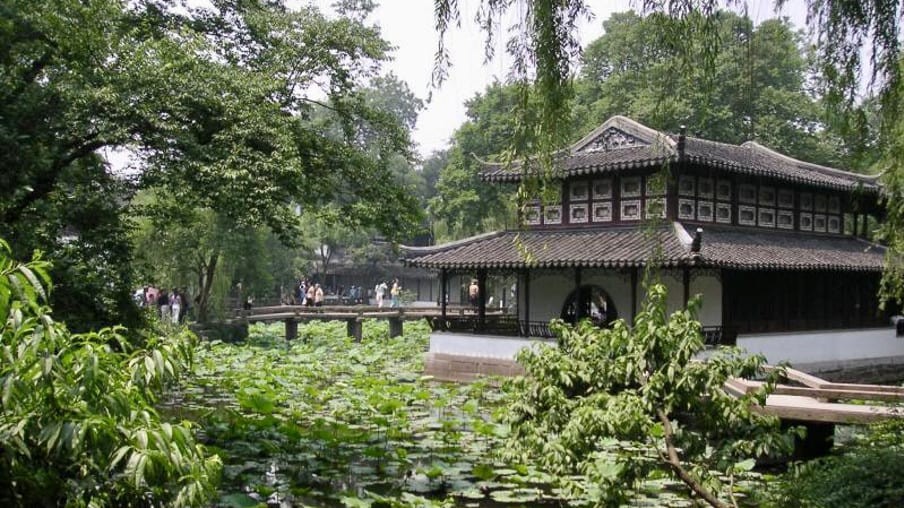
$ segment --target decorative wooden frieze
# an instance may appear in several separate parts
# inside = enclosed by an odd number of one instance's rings
[[[825,195],[821,194],[816,194],[814,197],[814,211],[817,212],[822,213],[826,212],[827,206],[827,200]],[[814,220],[815,223],[815,217]]]
[[[695,218],[695,201],[692,199],[678,199],[678,215],[679,219],[694,220]]]
[[[635,176],[631,177],[621,177],[621,198],[630,197],[640,197],[641,193],[641,176]]]
[[[577,181],[572,181],[569,185],[569,199],[572,201],[586,201],[589,197],[589,187],[588,182],[579,180]]]
[[[828,217],[827,222],[827,231],[830,233],[841,233],[841,223],[842,225],[841,217],[833,215]]]
[[[594,200],[601,199],[612,199],[612,178],[604,178],[602,179],[597,179],[593,181],[592,190],[592,197]]]
[[[708,177],[699,177],[697,184],[697,195],[699,198],[712,199],[714,194],[714,186],[713,179]]]
[[[813,211],[813,193],[800,193],[800,209],[806,211]]]
[[[794,229],[794,215],[792,210],[783,210],[781,209],[777,211],[776,218],[776,227],[783,229]]]
[[[731,224],[732,218],[731,209],[731,205],[728,203],[716,203],[715,216],[716,222],[724,224]]]
[[[752,206],[744,205],[738,205],[738,224],[745,225],[756,226],[756,207]]]
[[[773,187],[762,186],[759,190],[759,204],[765,206],[775,206],[776,194],[775,188]]]
[[[641,207],[640,200],[623,200],[621,203],[621,220],[626,221],[641,220]]]
[[[680,175],[678,181],[678,194],[682,196],[694,197],[696,184],[694,176],[688,175]]]
[[[759,226],[764,227],[775,227],[776,217],[776,213],[774,209],[770,208],[759,208],[757,222]]]
[[[818,232],[827,232],[827,217],[822,214],[813,214],[813,231]]]
[[[525,224],[530,225],[538,225],[542,223],[541,216],[541,207],[538,205],[530,205],[525,207],[524,212],[524,220]]]
[[[779,189],[777,193],[777,203],[779,207],[784,208],[793,208],[794,204],[794,191],[787,189]]]
[[[697,204],[697,220],[707,222],[712,222],[714,217],[714,206],[713,202],[709,201],[699,201]]]
[[[813,231],[813,215],[810,213],[800,213],[799,220],[799,229],[803,231]]]
[[[723,201],[731,201],[731,194],[732,182],[729,180],[723,180],[721,179],[717,181],[716,188],[716,199]]]
[[[562,223],[562,205],[554,205],[550,206],[544,206],[544,224],[555,225]]]
[[[614,127],[610,127],[601,133],[588,144],[582,151],[587,152],[607,151],[638,146],[645,146],[649,144],[643,140]]]
[[[738,198],[741,203],[756,204],[757,193],[756,186],[751,184],[740,184],[739,189]]]
[[[828,197],[827,208],[829,213],[834,214],[838,214],[841,212],[840,207],[840,199],[838,195],[833,195]]]
[[[592,205],[592,222],[608,222],[612,221],[612,201],[605,201],[603,202],[594,202]]]
[[[571,204],[570,209],[569,222],[572,224],[578,224],[587,223],[589,215],[588,205],[585,202],[580,204]]]

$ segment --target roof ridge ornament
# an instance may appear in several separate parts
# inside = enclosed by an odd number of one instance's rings
[[[588,153],[614,150],[639,146],[645,146],[650,145],[646,141],[625,131],[614,126],[610,126],[602,132],[597,135],[591,142],[581,149],[581,152]]]
[[[686,133],[687,127],[683,124],[679,126],[679,133],[676,145],[676,150],[678,155],[678,159],[681,160],[684,158],[685,149],[686,145]]]

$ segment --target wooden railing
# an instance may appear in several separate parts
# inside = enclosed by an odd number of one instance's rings
[[[704,343],[708,346],[717,346],[721,345],[728,346],[736,346],[738,333],[736,329],[730,327],[714,326],[705,326],[702,328],[702,332],[704,339]]]

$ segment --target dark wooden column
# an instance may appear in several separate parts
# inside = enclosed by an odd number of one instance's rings
[[[354,338],[355,342],[361,343],[363,336],[363,330],[362,321],[358,318],[351,318],[347,320],[347,335]]]
[[[285,337],[287,341],[290,341],[296,339],[298,335],[298,322],[294,319],[285,319]]]
[[[440,299],[441,315],[444,323],[446,321],[447,307],[447,300],[448,274],[447,270],[443,268],[440,273]]]
[[[638,280],[638,274],[639,268],[635,267],[631,269],[631,306],[630,304],[631,311],[630,322],[629,324],[633,325],[635,319],[637,314]]]
[[[486,319],[486,282],[487,274],[485,270],[479,270],[477,274],[478,288],[478,322],[481,330],[484,328]]]
[[[403,335],[403,319],[401,313],[401,311],[397,311],[397,314],[388,318],[389,328],[389,334],[390,338],[397,337]]]
[[[584,312],[582,294],[581,285],[582,287],[582,271],[580,267],[575,267],[574,271],[575,285],[575,324],[576,324],[585,317]]]
[[[684,267],[682,275],[683,275],[683,302],[686,309],[689,301],[690,293],[690,271],[689,267]]]
[[[526,268],[523,273],[524,287],[523,294],[524,304],[525,336],[530,336],[530,270]],[[519,286],[519,302],[521,295],[521,291]]]
[[[865,239],[866,237],[867,239],[868,221],[868,215],[864,213],[862,223],[861,237]]]
[[[853,215],[853,219],[852,236],[856,237],[857,236],[858,224],[858,220],[859,214],[855,213],[851,215]]]

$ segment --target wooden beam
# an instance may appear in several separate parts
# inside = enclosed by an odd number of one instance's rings
[[[448,281],[448,272],[444,267],[441,271],[440,300],[441,304],[441,317],[445,322],[447,311],[447,303]]]
[[[904,391],[900,392],[873,390],[871,385],[854,385],[859,387],[854,389],[828,388],[814,388],[793,386],[777,384],[772,393],[782,395],[794,395],[811,397],[816,399],[839,400],[873,400],[899,402],[904,401]],[[759,381],[740,379],[732,379],[734,389],[742,389],[747,393],[758,390],[764,383]]]
[[[581,288],[582,282],[582,272],[580,267],[575,267],[574,270],[575,294],[575,325],[585,317],[584,314],[582,292]]]
[[[486,303],[487,299],[486,294],[486,284],[487,274],[486,270],[479,270],[477,276],[479,292],[478,290],[478,321],[481,329],[483,329],[485,324],[486,310]]]
[[[524,271],[524,306],[525,304],[524,316],[526,328],[525,336],[530,336],[530,270],[526,268]]]
[[[630,324],[634,325],[633,324],[637,314],[638,280],[638,274],[639,268],[633,267],[631,273],[631,309]]]
[[[685,266],[682,273],[683,285],[683,302],[685,309],[687,306],[689,301],[690,293],[690,269]]]

